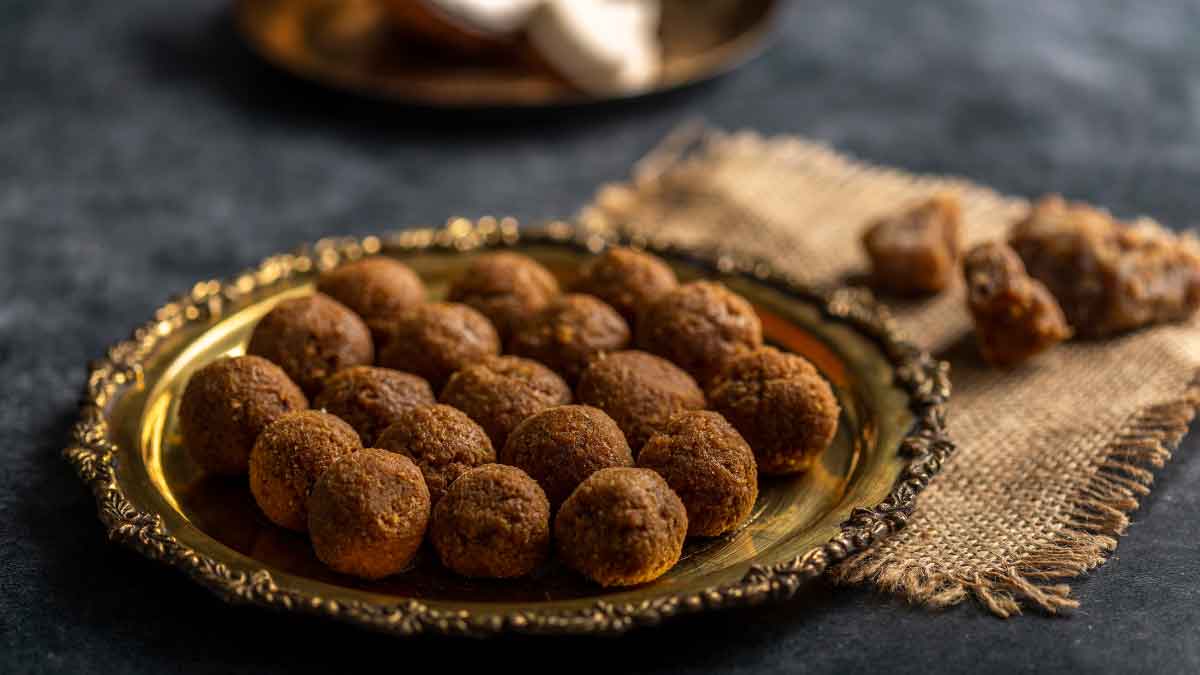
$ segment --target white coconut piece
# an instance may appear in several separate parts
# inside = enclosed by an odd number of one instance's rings
[[[600,95],[635,93],[650,88],[657,80],[661,71],[661,47],[657,35],[661,4],[656,0],[549,0],[532,14],[526,28],[531,43],[548,64],[567,80],[585,92]]]
[[[422,36],[436,44],[440,44],[468,53],[483,52],[512,46],[527,21],[543,0],[382,0],[397,27],[407,32]]]
[[[420,0],[441,13],[449,20],[460,23],[467,28],[490,36],[505,37],[510,36],[523,28],[533,11],[541,4],[543,0]]]

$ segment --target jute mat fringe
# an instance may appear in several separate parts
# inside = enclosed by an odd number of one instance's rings
[[[1154,328],[1107,341],[1068,343],[1012,371],[991,369],[978,359],[960,284],[932,300],[889,302],[896,320],[909,338],[951,363],[955,391],[949,406],[949,424],[959,449],[923,495],[907,529],[875,548],[846,561],[832,573],[842,583],[867,583],[930,607],[950,606],[972,596],[998,616],[1009,617],[1030,606],[1052,613],[1078,606],[1065,582],[1103,563],[1129,524],[1129,514],[1149,491],[1154,471],[1166,463],[1200,404],[1200,322]],[[723,247],[767,259],[815,285],[853,283],[867,269],[858,241],[867,220],[938,192],[954,191],[963,201],[967,244],[1002,237],[1029,204],[957,178],[915,175],[850,159],[820,144],[793,137],[765,138],[749,133],[726,135],[694,124],[675,133],[638,164],[630,183],[606,186],[579,216],[586,226],[618,229],[650,239]]]
[[[1116,537],[1124,533],[1129,523],[1128,513],[1138,508],[1138,498],[1149,493],[1154,474],[1146,467],[1161,468],[1171,456],[1170,450],[1183,437],[1200,402],[1200,378],[1192,380],[1178,400],[1150,406],[1136,413],[1098,455],[1099,461],[1091,478],[1068,499],[1072,506],[1065,516],[1064,527],[1045,542],[1034,547],[1012,564],[997,564],[982,572],[948,568],[935,562],[873,551],[847,561],[834,574],[845,583],[870,582],[880,588],[934,608],[957,604],[970,593],[1001,618],[1020,613],[1023,602],[1052,613],[1079,605],[1070,595],[1070,586],[1046,582],[1077,577],[1102,564],[1117,545]],[[920,520],[914,518],[913,529],[927,528],[937,533],[936,515],[927,516],[919,505]],[[1000,534],[981,532],[981,538]]]

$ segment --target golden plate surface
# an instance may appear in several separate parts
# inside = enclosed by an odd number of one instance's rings
[[[801,289],[763,264],[710,251],[683,251],[648,245],[672,264],[682,278],[717,277],[750,300],[762,317],[767,341],[810,358],[833,385],[843,410],[837,437],[812,470],[799,477],[763,479],[752,518],[740,530],[719,538],[689,541],[679,564],[659,580],[629,589],[601,589],[551,561],[529,579],[502,581],[466,580],[445,571],[425,549],[409,571],[378,582],[359,581],[330,571],[317,561],[304,537],[273,526],[259,513],[244,481],[208,478],[198,470],[180,444],[176,414],[179,398],[190,374],[216,357],[242,352],[255,322],[282,299],[312,292],[317,272],[367,254],[393,255],[414,267],[437,297],[479,250],[504,246],[532,255],[565,280],[610,240],[558,223],[539,231],[518,230],[512,220],[483,219],[476,224],[461,219],[440,230],[411,230],[383,238],[323,240],[296,253],[272,257],[233,280],[200,282],[93,365],[80,420],[65,454],[96,496],[100,517],[112,538],[178,568],[227,600],[331,617],[395,634],[616,633],[684,613],[786,598],[833,564],[903,526],[918,494],[953,449],[943,432],[942,409],[949,387],[945,365],[895,338],[888,319],[864,292],[846,289],[820,292]]]
[[[235,11],[236,26],[245,40],[259,56],[282,70],[329,87],[383,99],[422,106],[466,108],[493,107],[540,107],[582,104],[636,97],[698,83],[733,69],[755,56],[763,47],[777,10],[778,0],[664,0],[660,33],[665,53],[662,78],[651,90],[629,95],[596,98],[580,92],[533,61],[518,48],[513,53],[471,57],[449,53],[417,42],[394,30],[379,0],[236,0]]]

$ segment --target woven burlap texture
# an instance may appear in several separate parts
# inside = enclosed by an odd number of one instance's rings
[[[889,304],[907,338],[951,363],[953,391],[948,411],[950,431],[959,449],[922,496],[908,528],[872,550],[849,560],[832,572],[842,583],[870,583],[928,606],[948,606],[973,595],[995,614],[1007,617],[1030,605],[1052,613],[1077,605],[1064,581],[1103,563],[1153,479],[1152,470],[1167,461],[1200,403],[1200,323],[1157,327],[1107,341],[1069,343],[1011,371],[988,368],[977,355],[961,283],[932,300]],[[855,161],[820,144],[793,137],[764,138],[752,133],[725,134],[692,126],[677,132],[639,164],[630,183],[606,186],[580,215],[583,224],[678,244],[721,247],[766,260],[814,285],[852,283],[867,269],[859,238],[868,221],[938,192],[955,191],[963,203],[966,245],[1003,237],[1029,204],[960,179],[916,175]]]

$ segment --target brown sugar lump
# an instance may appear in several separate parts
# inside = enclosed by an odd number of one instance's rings
[[[1040,282],[1028,276],[1020,259],[1005,243],[994,242],[978,245],[969,252],[964,261],[964,274],[968,292],[967,304],[974,320],[976,337],[983,357],[992,365],[1009,366],[1025,360],[1069,338],[1071,331],[1064,315],[1054,298]]]
[[[421,470],[433,504],[437,504],[452,482],[470,469],[496,461],[496,453],[491,442],[481,427],[462,412],[447,405],[436,404],[408,409],[400,413],[393,424],[380,435],[374,446],[410,457]]]
[[[259,356],[241,356],[218,359],[192,374],[181,398],[178,415],[183,441],[191,457],[206,471],[213,474],[236,475],[247,473],[250,454],[258,435],[270,424],[289,412],[306,409],[308,405],[305,395],[278,366]]]
[[[380,365],[416,374],[427,379],[435,389],[440,390],[455,371],[500,352],[499,336],[489,320],[471,307],[456,303],[437,302],[422,305],[390,322],[384,330],[386,334],[380,353]]]
[[[605,252],[589,261],[584,267],[580,276],[573,285],[573,291],[592,295],[611,305],[633,326],[640,308],[647,305],[678,286],[676,275],[669,265],[654,255],[627,247],[610,247]]]
[[[708,411],[690,411],[677,415],[644,446],[638,458],[638,467],[652,469],[663,477],[686,507],[689,536],[717,536],[733,530],[746,520],[753,508],[758,495],[757,468],[752,449],[737,431],[719,413]]]
[[[603,586],[630,586],[652,581],[666,572],[678,562],[688,527],[687,513],[683,503],[659,474],[649,469],[631,468],[607,468],[594,473],[579,485],[558,511],[554,523],[554,535],[559,556],[567,566]]]
[[[1041,199],[1024,219],[1014,226],[1009,242],[1021,258],[1029,274],[1044,284],[1057,300],[1076,334],[1091,338],[1109,336],[1151,324],[1187,319],[1200,307],[1200,245],[1192,236],[1177,236],[1149,221],[1132,224],[1121,223],[1105,212],[1080,203],[1070,203],[1055,194]]]
[[[474,578],[515,578],[531,573],[546,559],[550,541],[550,507],[544,492],[534,480],[518,468],[495,463],[470,469],[454,481],[445,495],[435,506],[430,527],[430,540],[442,563],[457,574]]]
[[[503,448],[512,430],[527,418],[546,409],[572,402],[571,390],[560,376],[536,361],[513,356],[493,356],[459,370],[452,376],[441,394],[441,402],[461,410],[482,427],[497,449]]]
[[[310,296],[282,301],[260,320],[253,332],[247,349],[248,353],[264,357],[280,366],[309,396],[316,394],[327,377],[342,369],[359,365],[371,365],[375,354],[371,334],[361,318],[342,304],[323,294],[318,293]]]
[[[703,385],[710,384],[737,355],[759,348],[763,341],[761,322],[750,303],[718,282],[698,281],[685,284],[666,294],[646,308],[638,322],[639,347],[669,360],[687,371]]]
[[[513,335],[509,345],[512,353],[539,361],[559,373],[570,383],[576,382],[592,357],[605,352],[619,350],[628,346],[631,336],[627,323],[612,307],[592,296],[580,294],[565,294],[556,298],[540,311],[522,323]]]
[[[431,510],[429,495],[419,468],[406,456],[375,448],[365,448],[337,461],[323,473],[314,486],[308,501],[308,529],[316,557],[335,571],[367,579],[379,579],[402,571],[411,562],[423,540]]]
[[[828,446],[836,431],[840,409],[831,387],[808,360],[799,355],[783,352],[771,347],[764,347],[738,357],[708,392],[709,406],[723,415],[746,440],[753,449],[758,469],[761,473],[773,475],[803,472]]]
[[[479,255],[449,288],[448,299],[468,305],[485,315],[492,322],[503,339],[507,341],[518,324],[542,309],[560,292],[558,281],[547,269],[528,256],[511,252],[497,252]]]
[[[499,455],[499,462],[521,468],[541,485],[553,507],[557,508],[583,480],[596,471],[611,467],[631,467],[634,463],[631,450],[617,424],[604,412],[594,407],[578,405],[568,405],[549,409],[529,417],[512,432]]]
[[[899,295],[924,295],[937,293],[949,286],[957,272],[957,262],[959,258],[962,222],[961,209],[958,198],[951,194],[942,194],[933,197],[905,211],[878,219],[870,224],[861,241],[871,262],[873,283],[882,290]]]
[[[577,401],[604,410],[618,424],[635,453],[642,447],[654,432],[663,428],[675,414],[705,408],[705,398],[701,389],[692,377],[669,361],[642,351],[628,350],[601,355],[593,359],[581,377],[577,389]]]
[[[314,410],[305,410],[287,414],[272,423],[258,437],[249,458],[249,480],[251,493],[259,507],[271,521],[282,527],[303,532],[308,524],[307,500],[317,479],[336,461],[362,448],[358,434],[345,422],[330,414]]]
[[[424,302],[426,295],[425,286],[417,274],[405,264],[385,256],[375,256],[348,263],[322,274],[317,283],[317,290],[340,302],[359,315],[370,327],[377,322],[398,316]]]
[[[339,371],[327,380],[322,390],[313,401],[313,406],[335,415],[349,423],[358,433],[365,445],[374,445],[380,433],[400,418],[402,413],[415,407],[431,405],[437,401],[428,382],[419,376],[386,368],[366,366],[357,366]]]

